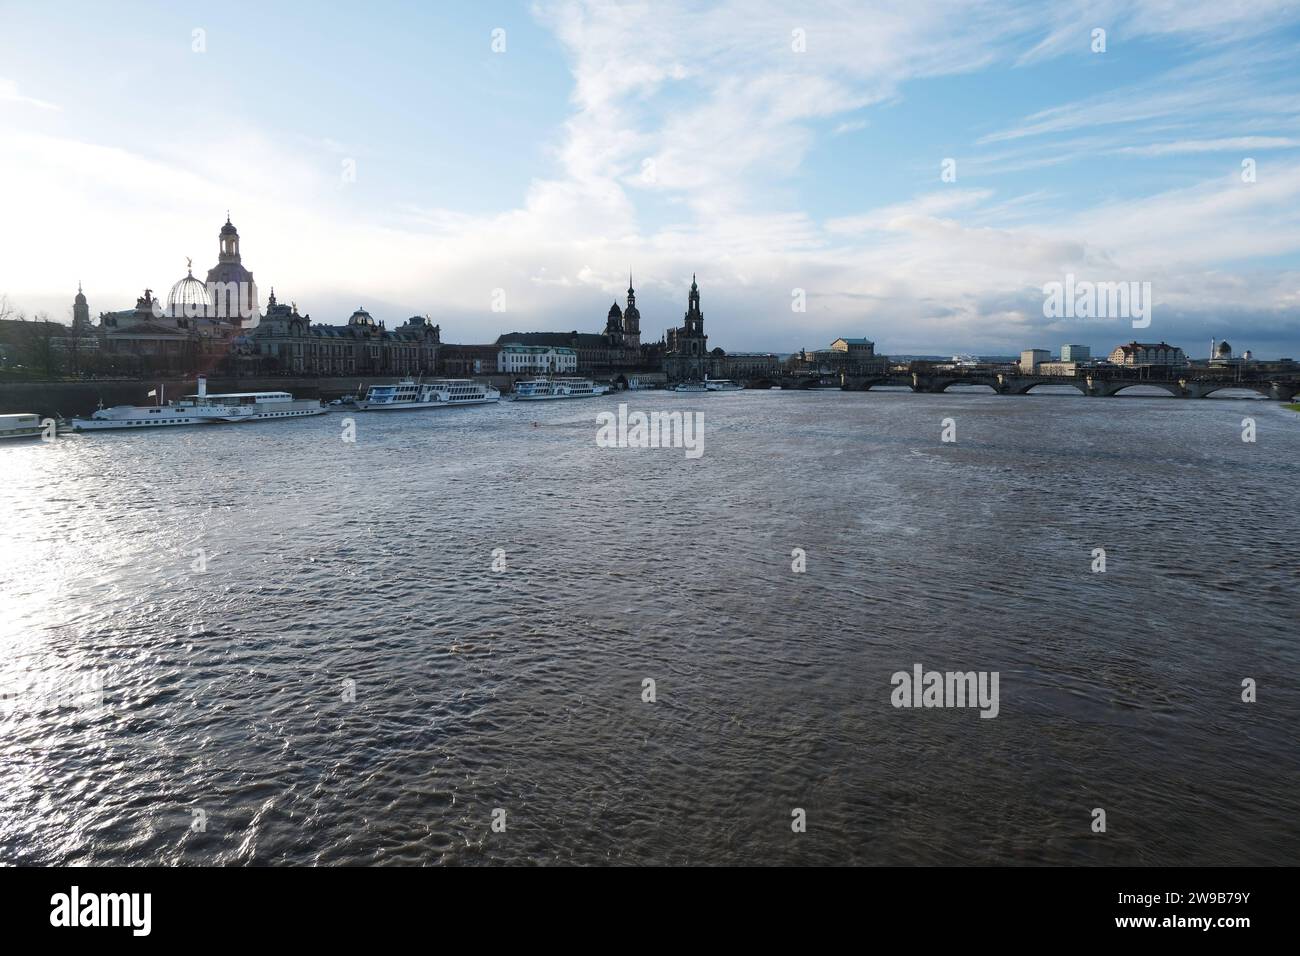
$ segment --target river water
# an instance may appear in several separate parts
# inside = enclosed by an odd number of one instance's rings
[[[705,395],[623,394],[633,409],[700,411],[705,450],[597,448],[595,416],[621,398],[356,416],[356,442],[342,441],[344,416],[142,433],[103,433],[1,448],[0,863],[254,864],[617,863],[1190,864],[1293,863],[1300,855],[1298,775],[1300,522],[1295,503],[1300,417],[1272,402],[771,391]],[[892,673],[927,669],[999,673],[999,714],[988,720],[971,708],[894,708]],[[1242,680],[1256,681],[1258,702],[1242,702]],[[1242,441],[1243,417],[1255,419],[1255,442]],[[1094,808],[1106,810],[1106,832],[1093,832]],[[948,417],[957,441],[940,441]]]

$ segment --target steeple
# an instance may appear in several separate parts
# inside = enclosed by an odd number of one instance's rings
[[[623,345],[639,350],[640,344],[639,312],[636,303],[631,271],[629,271],[629,284],[627,292],[626,307],[623,313]]]
[[[78,292],[74,299],[73,312],[73,327],[84,330],[91,328],[91,323],[87,300],[82,289],[81,280],[78,284]]]
[[[700,306],[700,295],[694,272],[688,298],[688,309],[685,315],[685,327],[687,335],[703,336],[703,318]]]

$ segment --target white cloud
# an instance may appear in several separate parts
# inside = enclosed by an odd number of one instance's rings
[[[1151,157],[1156,156],[1213,152],[1236,152],[1246,150],[1266,150],[1295,147],[1300,146],[1300,139],[1287,137],[1243,136],[1204,140],[1183,140],[1154,144],[1138,147],[1124,147],[1116,152],[1134,155]]]
[[[791,13],[785,4],[735,1],[704,9],[683,3],[547,5],[538,15],[557,35],[573,73],[573,92],[552,175],[536,177],[517,206],[482,215],[399,202],[376,209],[339,180],[336,162],[351,148],[332,139],[306,151],[301,140],[245,127],[226,131],[224,150],[189,150],[184,130],[165,142],[110,146],[15,126],[0,157],[6,215],[24,228],[0,233],[0,257],[22,286],[1,290],[17,303],[64,312],[77,278],[85,281],[94,309],[124,308],[146,283],[164,288],[182,274],[184,255],[209,265],[224,210],[231,209],[257,280],[323,321],[337,322],[360,303],[390,322],[415,312],[433,314],[448,341],[483,341],[508,328],[597,329],[634,268],[647,340],[679,321],[691,272],[699,271],[712,344],[734,349],[816,346],[844,332],[871,335],[888,351],[1012,349],[1044,329],[1037,289],[1065,272],[1153,281],[1160,301],[1202,312],[1226,304],[1267,314],[1296,306],[1295,272],[1262,269],[1253,282],[1236,282],[1229,269],[1300,252],[1300,180],[1285,168],[1264,166],[1254,185],[1228,175],[1169,185],[1146,197],[1089,201],[1084,211],[1063,212],[1056,192],[1021,184],[1010,194],[979,177],[1042,168],[1104,152],[1146,156],[1295,146],[1290,138],[1273,135],[1300,106],[1285,89],[1228,80],[1235,60],[1221,51],[1142,86],[1057,105],[985,137],[968,159],[955,149],[962,182],[873,207],[850,196],[823,222],[804,211],[795,187],[813,150],[835,148],[834,136],[866,126],[862,111],[901,99],[909,82],[1015,60],[1043,30],[1036,4],[873,3],[867,16],[828,4]],[[1126,31],[1193,35],[1258,33],[1243,15],[1154,4],[1121,21]],[[1052,25],[1036,57],[1066,50],[1067,17]],[[790,312],[793,288],[807,289],[809,312]],[[506,290],[507,313],[489,312],[492,289]],[[1268,129],[1226,128],[1262,117],[1280,122]],[[806,53],[790,49],[795,28],[806,31]],[[1188,116],[1215,122],[1181,129]]]
[[[20,94],[16,81],[11,80],[0,77],[0,103],[11,103],[28,106],[51,111],[57,111],[61,108],[53,103]]]

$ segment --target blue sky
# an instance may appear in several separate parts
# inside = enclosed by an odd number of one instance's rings
[[[500,330],[598,328],[632,267],[647,339],[680,322],[691,272],[699,273],[710,344],[734,350],[817,348],[840,334],[871,336],[886,353],[1004,352],[1078,342],[1106,349],[1136,336],[1173,341],[1199,356],[1213,335],[1263,355],[1300,355],[1300,15],[1296,3],[871,3],[867,4],[665,3],[51,4],[0,2],[0,210],[0,292],[16,307],[65,319],[79,279],[96,311],[128,307],[145,285],[161,291],[183,275],[186,255],[205,270],[216,257],[216,233],[229,207],[258,282],[323,322],[340,322],[359,304],[392,323],[425,312],[443,325],[445,341],[490,341]],[[1042,286],[1070,274],[1096,281],[1152,282],[1153,325],[1136,334],[1126,320],[1045,319]],[[956,181],[940,180],[944,159],[956,160]],[[1242,160],[1255,160],[1256,181],[1242,182]],[[1106,52],[1091,50],[1096,27],[1106,30]],[[791,311],[794,289],[805,291],[807,311]],[[505,313],[490,311],[496,289],[504,290]],[[493,52],[493,30],[504,30],[505,51]]]

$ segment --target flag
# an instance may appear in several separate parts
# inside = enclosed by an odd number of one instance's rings
[[[152,390],[148,390],[147,397],[156,397],[157,393],[156,389]]]

